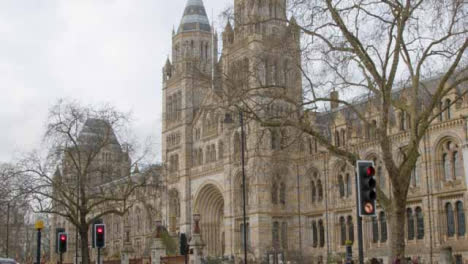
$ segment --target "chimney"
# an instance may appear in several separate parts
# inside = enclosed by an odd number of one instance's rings
[[[337,91],[333,90],[330,94],[330,106],[333,111],[334,109],[338,108],[339,104],[337,101],[338,99],[339,101],[339,93]]]

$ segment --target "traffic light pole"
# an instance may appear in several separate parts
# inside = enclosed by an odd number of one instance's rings
[[[100,252],[101,248],[99,247],[98,246],[97,260],[97,264],[101,264],[100,257]]]
[[[37,246],[36,259],[36,263],[39,264],[40,264],[41,247],[41,229],[38,229],[37,232]]]
[[[357,222],[358,244],[358,248],[359,264],[363,264],[364,262],[363,242],[362,222],[362,218],[360,215],[359,210],[360,206],[359,195],[358,176],[357,172],[356,174],[355,172],[356,188],[356,215]]]
[[[60,255],[59,260],[60,258],[59,263],[62,264],[63,262],[63,254],[64,253],[60,252]]]

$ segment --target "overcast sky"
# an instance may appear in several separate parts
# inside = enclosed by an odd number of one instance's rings
[[[109,103],[126,112],[131,111],[135,121],[135,134],[142,138],[154,136],[160,148],[161,118],[161,69],[171,50],[171,32],[173,27],[177,27],[182,15],[186,0],[5,0],[0,3],[0,162],[8,162],[19,153],[31,150],[39,145],[45,124],[48,108],[60,98],[75,99],[85,103]],[[214,13],[215,23],[220,21],[219,13],[231,4],[232,0],[203,0],[208,14]],[[219,22],[216,27],[221,28]]]

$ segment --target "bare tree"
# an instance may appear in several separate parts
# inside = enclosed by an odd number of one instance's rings
[[[280,17],[254,16],[241,19],[236,17],[235,29],[227,28],[223,39],[225,46],[234,45],[250,33],[267,35],[259,45],[264,53],[253,53],[241,58],[223,55],[223,74],[222,96],[229,102],[220,107],[243,112],[247,117],[259,123],[264,127],[289,127],[304,135],[314,137],[323,148],[353,164],[360,158],[358,145],[369,139],[362,133],[358,133],[358,127],[371,128],[393,188],[390,195],[379,190],[379,201],[388,213],[391,228],[390,241],[390,258],[403,258],[405,254],[404,230],[406,202],[412,172],[420,155],[419,148],[420,143],[435,120],[448,109],[466,99],[468,75],[466,68],[468,60],[466,50],[468,46],[467,3],[461,0],[437,1],[427,0],[409,1],[385,0],[381,1],[363,0],[354,1],[312,0],[290,0],[289,11],[294,18],[289,21]],[[399,160],[395,155],[395,145],[392,139],[397,114],[405,115],[409,125],[407,131],[408,145],[398,150],[405,158]],[[344,125],[352,131],[353,141],[347,146],[336,144],[331,130],[339,124],[333,122],[339,113],[345,113],[353,121]],[[257,33],[255,29],[273,25],[280,29],[276,33],[263,30]],[[275,64],[278,59],[291,57],[289,65]],[[341,92],[344,96],[340,99],[336,92]],[[252,5],[260,10],[265,7]],[[452,96],[450,101],[446,101],[447,96]],[[300,89],[299,93],[292,91]]]
[[[27,184],[23,188],[23,192],[27,193],[36,212],[50,214],[64,218],[75,227],[80,237],[82,262],[85,264],[89,263],[89,243],[88,232],[91,225],[94,221],[110,214],[123,215],[128,211],[135,199],[129,199],[138,189],[144,187],[147,179],[145,173],[138,173],[136,178],[131,169],[147,155],[147,149],[137,153],[137,146],[131,139],[128,132],[129,116],[119,112],[109,106],[97,107],[80,105],[77,103],[60,100],[50,111],[42,148],[29,154],[18,163],[18,175],[27,180]],[[130,156],[135,157],[132,163]]]

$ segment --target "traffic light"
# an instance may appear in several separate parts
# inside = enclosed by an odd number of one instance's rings
[[[67,233],[62,232],[58,234],[58,253],[65,253],[67,250],[67,242],[68,238]]]
[[[56,228],[55,237],[56,244],[55,245],[55,252],[58,253],[59,253],[59,235],[60,233],[64,233],[65,231],[65,229],[63,228]]]
[[[359,208],[358,208],[360,216],[376,216],[376,202],[377,196],[376,189],[375,170],[373,161],[357,161],[358,199]]]
[[[96,247],[99,248],[104,248],[105,246],[105,225],[103,224],[96,224],[95,227],[95,239]]]

